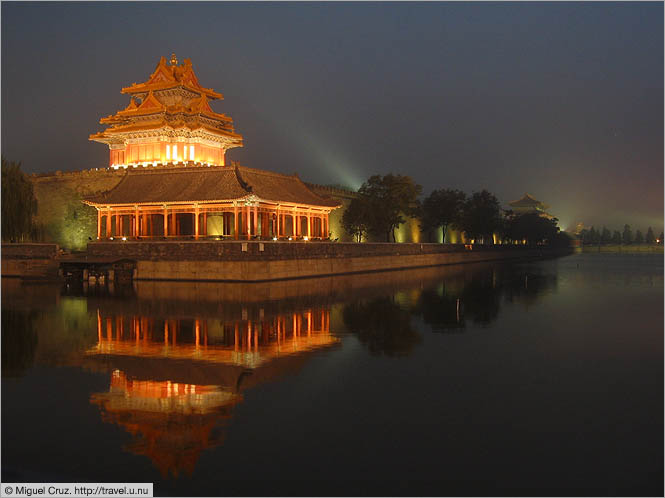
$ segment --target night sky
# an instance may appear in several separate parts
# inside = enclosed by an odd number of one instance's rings
[[[493,191],[504,205],[528,192],[549,205],[564,229],[576,221],[619,229],[625,222],[644,231],[650,224],[658,234],[663,229],[663,3],[653,3],[159,3],[2,3],[2,154],[9,160],[21,160],[27,173],[107,167],[108,147],[87,140],[90,134],[103,129],[98,120],[128,105],[129,99],[120,88],[147,80],[161,56],[191,59],[201,84],[224,94],[226,100],[212,102],[213,109],[233,117],[237,133],[244,134],[245,148],[231,150],[226,157],[251,167],[298,174],[306,181],[324,184],[344,184],[357,188],[370,174],[409,174],[428,191],[441,187]]]

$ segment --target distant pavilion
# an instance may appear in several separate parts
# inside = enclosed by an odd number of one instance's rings
[[[545,211],[551,206],[545,204],[542,202],[537,200],[527,192],[521,199],[510,202],[509,205],[515,214],[521,215],[522,214],[536,213],[543,217],[550,219],[555,218]]]
[[[114,115],[101,119],[100,123],[108,125],[105,131],[90,135],[90,140],[107,144],[110,150],[109,168],[126,170],[124,178],[113,189],[85,199],[85,203],[98,209],[97,235],[99,239],[120,237],[145,238],[183,237],[276,238],[328,239],[329,230],[329,213],[342,204],[332,199],[315,193],[295,175],[286,175],[234,165],[226,165],[225,154],[228,149],[242,146],[242,136],[234,132],[231,118],[213,111],[208,104],[209,100],[222,99],[222,95],[199,84],[189,59],[179,64],[174,54],[168,63],[163,56],[148,81],[123,88],[122,93],[131,95],[128,106]]]

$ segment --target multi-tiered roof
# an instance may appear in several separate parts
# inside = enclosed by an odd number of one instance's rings
[[[223,166],[226,149],[242,146],[242,136],[234,132],[233,121],[229,116],[213,111],[209,104],[210,100],[224,99],[221,94],[200,85],[188,58],[179,64],[174,54],[169,62],[163,56],[147,81],[123,88],[121,93],[130,95],[130,102],[126,108],[100,120],[100,124],[109,125],[104,131],[91,135],[90,140],[107,144],[111,151],[110,166],[116,167],[129,165],[190,162]]]
[[[521,199],[510,202],[509,205],[515,213],[520,214],[536,213],[543,217],[552,218],[552,216],[545,211],[550,207],[542,202],[536,199],[528,193],[525,193]]]

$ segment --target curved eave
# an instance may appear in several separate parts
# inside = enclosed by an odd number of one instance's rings
[[[275,201],[259,198],[252,194],[246,196],[229,199],[207,200],[175,201],[161,201],[147,202],[125,203],[116,204],[112,203],[99,202],[87,199],[81,200],[85,204],[94,207],[103,208],[112,207],[110,208],[130,209],[136,206],[150,206],[163,209],[163,205],[171,205],[169,206],[199,204],[199,205],[228,203],[248,201],[270,204],[277,206],[286,206],[290,208],[303,208],[325,210],[331,210],[340,207],[341,205],[334,206],[313,205],[309,204],[280,201]]]
[[[341,204],[335,205],[336,206],[317,205],[301,203],[296,203],[288,201],[275,201],[271,200],[261,199],[261,203],[262,202],[273,204],[280,206],[299,207],[304,207],[316,209],[323,209],[332,210],[341,207]]]
[[[146,93],[150,91],[159,91],[173,89],[181,87],[194,93],[204,94],[212,100],[223,100],[223,95],[211,89],[200,87],[195,87],[177,82],[166,82],[162,84],[145,85],[145,83],[137,84],[120,89],[122,94],[129,94]]]

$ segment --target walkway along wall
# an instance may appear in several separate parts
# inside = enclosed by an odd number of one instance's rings
[[[135,280],[238,281],[251,282],[401,269],[475,262],[553,256],[570,252],[569,250],[537,249],[520,246],[476,246],[429,244],[343,243],[251,242],[227,242],[199,241],[165,242],[93,242],[88,245],[88,258],[113,257],[136,261]]]

